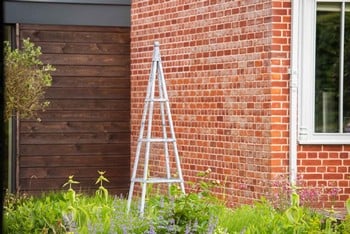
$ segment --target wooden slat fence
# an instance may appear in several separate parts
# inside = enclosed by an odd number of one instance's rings
[[[67,26],[33,25],[20,25],[20,38],[30,38],[36,45],[41,47],[43,54],[41,58],[44,63],[49,63],[56,67],[53,77],[53,86],[47,90],[46,98],[51,102],[46,112],[40,113],[41,122],[34,120],[21,120],[19,138],[19,182],[20,190],[34,194],[42,191],[59,190],[69,175],[75,175],[75,179],[81,182],[77,188],[91,192],[97,188],[95,182],[98,175],[97,170],[107,171],[106,175],[111,181],[105,186],[113,193],[119,194],[127,192],[129,186],[130,162],[130,67],[130,28],[106,27]]]

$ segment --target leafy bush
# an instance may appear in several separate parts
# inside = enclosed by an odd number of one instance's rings
[[[40,47],[36,47],[29,39],[23,40],[23,50],[18,49],[12,50],[9,42],[5,42],[4,51],[4,65],[6,82],[5,83],[5,119],[10,118],[14,111],[18,113],[21,118],[30,118],[35,116],[37,110],[43,110],[48,106],[49,102],[43,100],[46,88],[51,86],[52,81],[51,72],[56,69],[50,65],[44,65],[39,58],[41,51]]]
[[[183,194],[179,187],[175,185],[171,186],[170,191],[170,196],[159,195],[155,195],[150,198],[147,204],[146,214],[151,221],[152,219],[152,225],[156,233],[213,233],[217,225],[217,214],[220,213],[223,208],[222,203],[217,198],[212,195],[211,190],[214,187],[219,185],[218,181],[208,178],[211,171],[209,168],[207,171],[199,173],[198,176],[201,179],[197,182],[192,184],[192,189],[194,192]]]
[[[53,193],[45,194],[38,198],[30,197],[24,197],[7,194],[4,209],[4,233],[65,233],[65,228],[63,225],[61,211],[67,209],[67,203],[63,195],[64,194]]]

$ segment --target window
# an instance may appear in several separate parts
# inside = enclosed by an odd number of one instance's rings
[[[300,29],[301,37],[299,37],[301,43],[299,52],[300,90],[299,101],[300,105],[299,118],[299,139],[300,143],[311,144],[350,144],[350,1],[325,1],[305,0],[301,2],[300,23],[301,27]]]

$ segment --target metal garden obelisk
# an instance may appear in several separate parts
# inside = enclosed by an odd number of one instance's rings
[[[159,42],[155,42],[152,60],[152,64],[149,79],[142,117],[140,131],[137,144],[136,151],[128,197],[127,209],[130,210],[131,203],[134,191],[134,186],[137,182],[141,184],[142,191],[141,194],[140,214],[143,215],[145,206],[145,199],[147,191],[147,184],[156,183],[167,183],[169,186],[173,183],[179,183],[183,193],[185,193],[184,182],[180,164],[175,135],[170,109],[170,107],[160,55]],[[163,144],[165,167],[165,177],[161,178],[157,177],[150,177],[149,164],[150,160],[152,157],[151,144],[155,143]],[[153,137],[152,132],[152,123],[155,103],[159,103],[162,133],[162,137]],[[169,146],[173,146],[172,150],[176,167],[176,177],[172,177],[171,172],[170,163]],[[142,176],[137,177],[137,173],[141,155],[143,158],[143,171],[141,172]],[[158,86],[157,98],[155,96],[155,87]],[[168,137],[167,128],[170,132],[170,136]],[[146,135],[145,132],[145,127],[147,124]],[[144,147],[144,152],[140,150]]]

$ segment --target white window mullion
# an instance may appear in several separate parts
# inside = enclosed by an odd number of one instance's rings
[[[344,70],[344,49],[345,25],[345,2],[342,2],[341,17],[341,26],[340,45],[340,71],[339,70],[340,74],[339,80],[340,78],[339,85],[339,132],[342,133],[343,133],[343,90]]]

